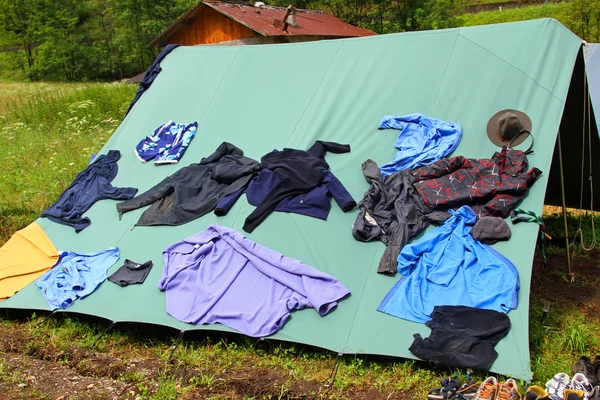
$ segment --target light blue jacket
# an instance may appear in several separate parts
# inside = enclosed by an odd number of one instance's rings
[[[396,172],[410,168],[415,168],[433,163],[445,157],[454,151],[459,144],[462,137],[462,126],[458,123],[451,123],[429,117],[419,113],[402,116],[383,116],[378,129],[397,129],[402,131],[398,136],[394,146],[399,150],[392,161],[380,167],[383,178]]]
[[[92,293],[106,278],[106,271],[117,262],[120,256],[120,252],[118,248],[112,248],[107,250],[96,253],[82,253],[66,252],[62,253],[56,265],[35,281],[36,285],[40,288],[47,302],[52,310],[59,308],[64,309],[72,305],[77,298],[82,298]]]
[[[382,312],[404,319],[417,322],[427,322],[435,306],[450,305],[460,305],[493,310],[506,313],[518,306],[519,279],[517,270],[511,262],[491,247],[475,240],[469,233],[476,220],[476,215],[470,207],[464,206],[456,211],[451,210],[452,216],[443,225],[432,230],[416,242],[405,246],[398,257],[398,272],[404,275],[386,296],[378,308]]]

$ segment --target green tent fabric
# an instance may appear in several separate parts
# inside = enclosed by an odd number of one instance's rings
[[[516,23],[295,44],[230,47],[213,46],[179,47],[161,63],[162,71],[102,150],[117,149],[123,152],[115,185],[137,187],[143,192],[173,172],[212,153],[221,142],[228,141],[243,149],[246,155],[256,159],[275,148],[307,148],[318,139],[352,144],[352,153],[326,156],[332,170],[358,201],[368,186],[361,173],[361,163],[370,157],[380,164],[392,160],[397,131],[376,130],[382,116],[419,112],[448,121],[461,121],[465,135],[454,155],[488,158],[498,149],[488,140],[485,130],[488,119],[499,110],[511,107],[525,112],[532,118],[535,151],[528,160],[544,172],[521,206],[541,213],[556,142],[574,71],[581,54],[581,40],[555,20],[547,19]],[[400,276],[393,278],[376,274],[378,261],[385,247],[380,243],[361,243],[354,240],[350,231],[358,210],[345,214],[334,204],[327,222],[294,214],[274,213],[248,237],[261,244],[313,266],[339,279],[353,294],[326,318],[310,310],[298,311],[273,339],[309,344],[344,354],[369,354],[414,358],[408,349],[416,332],[428,337],[429,328],[375,311],[378,305]],[[220,325],[196,326],[180,323],[165,313],[165,296],[155,288],[163,266],[162,249],[215,223],[241,230],[245,217],[253,210],[243,196],[225,218],[211,214],[179,227],[133,227],[143,210],[129,212],[119,222],[114,201],[100,201],[87,213],[93,224],[81,233],[41,218],[39,222],[58,249],[85,252],[119,246],[122,259],[152,260],[155,266],[144,284],[125,288],[106,282],[91,296],[78,301],[66,311],[97,316],[113,321],[157,324],[184,330],[231,330]],[[496,348],[499,355],[491,371],[526,380],[531,380],[528,338],[528,313],[531,272],[538,225],[521,223],[513,228],[512,240],[494,246],[518,267],[521,286],[518,309],[510,312],[511,332]],[[180,122],[199,121],[198,133],[181,162],[173,167],[140,163],[133,151],[139,140],[169,119]],[[0,303],[0,308],[48,310],[41,292],[31,284],[9,300]]]

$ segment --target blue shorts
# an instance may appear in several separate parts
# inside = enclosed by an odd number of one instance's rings
[[[197,121],[190,124],[180,124],[170,121],[155,130],[152,135],[145,138],[137,145],[135,151],[136,155],[143,163],[154,159],[154,164],[176,164],[184,154],[195,135],[197,130]]]

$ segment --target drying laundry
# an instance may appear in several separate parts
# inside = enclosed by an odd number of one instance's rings
[[[164,48],[146,71],[134,97],[127,110],[125,116],[127,116],[136,103],[141,98],[145,91],[149,89],[153,82],[158,76],[162,72],[161,63],[165,57],[175,49],[181,45],[178,44],[167,44]]]
[[[40,288],[51,309],[66,308],[72,305],[75,300],[90,295],[106,278],[106,271],[119,260],[120,254],[118,247],[95,253],[85,253],[63,252],[55,265],[34,283]]]
[[[143,212],[136,225],[141,226],[164,225],[181,225],[198,218],[212,211],[218,203],[220,199],[246,186],[260,169],[258,162],[243,155],[243,151],[230,143],[223,142],[211,156],[203,158],[199,163],[192,164],[181,169],[144,193],[130,200],[117,204],[117,211],[121,214],[152,204],[149,208]]]
[[[176,164],[181,159],[192,140],[195,137],[197,129],[197,122],[186,124],[181,124],[171,121],[157,128],[152,135],[145,138],[136,146],[135,154],[143,163],[154,159],[154,165],[165,164]]]
[[[402,116],[384,116],[379,125],[378,129],[397,129],[401,131],[397,138],[394,146],[399,150],[392,161],[380,167],[382,177],[407,169],[412,169],[433,163],[452,153],[458,146],[462,137],[462,126],[458,123],[453,123],[435,119],[419,113]]]
[[[457,208],[464,205],[470,205],[479,217],[488,216],[507,217],[512,209],[516,207],[542,172],[536,168],[528,169],[528,161],[524,151],[504,148],[499,152],[495,152],[491,159],[469,159],[459,156],[441,160],[430,165],[413,170],[413,175],[416,181],[414,185],[419,193],[430,208],[439,209]]]
[[[120,268],[107,278],[110,281],[122,287],[125,287],[132,284],[142,284],[150,272],[153,265],[152,261],[150,260],[142,264],[137,263],[130,260],[126,259],[124,263]]]
[[[307,194],[332,177],[327,173],[329,166],[325,159],[326,152],[340,154],[350,152],[350,146],[346,144],[340,144],[332,142],[316,141],[308,151],[285,148],[281,151],[274,151],[263,156],[261,160],[261,167],[276,173],[277,180],[270,191],[266,194],[258,207],[246,218],[243,228],[246,232],[251,232],[259,225],[285,200]],[[351,210],[357,204],[352,200],[340,204],[344,212]],[[330,190],[334,185],[325,184]]]
[[[420,233],[432,224],[440,225],[451,215],[447,212],[433,211],[426,205],[413,187],[414,179],[410,170],[401,171],[383,179],[379,168],[373,160],[367,160],[362,164],[363,174],[370,185],[359,205],[360,210],[352,229],[353,236],[356,240],[366,242],[377,240],[381,241],[387,246],[379,262],[378,273],[392,275],[396,274],[399,253],[412,237]]]
[[[480,309],[463,306],[435,306],[431,315],[431,320],[425,323],[431,330],[429,337],[424,339],[418,334],[414,335],[415,340],[409,349],[414,355],[424,360],[449,367],[460,368],[469,368],[488,371],[499,354],[495,350],[495,346],[507,335],[510,329],[510,320],[507,315],[493,310]]]
[[[346,212],[356,207],[356,202],[343,185],[331,171],[324,170],[322,180],[320,184],[308,192],[300,195],[285,198],[275,207],[274,211],[300,214],[324,220],[328,217],[331,207],[331,197],[333,197],[341,209]],[[222,199],[215,209],[215,215],[225,216],[241,195],[245,193],[249,204],[257,207],[265,200],[266,196],[274,190],[281,181],[277,173],[268,169],[264,169],[245,187]]]
[[[55,265],[59,257],[59,253],[41,227],[35,221],[26,227],[14,233],[10,239],[0,248],[0,301],[10,297],[42,275],[54,265]]]
[[[336,307],[339,300],[349,295],[349,291],[336,279],[309,266],[251,241],[235,230],[217,225],[211,225],[208,229],[171,246],[163,252],[165,266],[158,284],[159,289],[166,292],[166,309],[169,314],[180,321],[193,324],[212,324],[219,323],[252,337],[261,337],[270,335],[282,328],[292,311],[312,307],[323,317]]]
[[[435,306],[444,305],[460,305],[493,310],[506,313],[518,306],[519,279],[517,270],[511,262],[491,247],[475,240],[469,233],[477,218],[475,213],[469,206],[463,206],[458,211],[451,210],[452,216],[441,226],[430,231],[419,240],[404,247],[398,258],[398,272],[404,275],[388,293],[378,308],[379,311],[414,322],[427,322]]]
[[[105,199],[122,200],[132,199],[137,192],[137,188],[116,188],[111,183],[117,175],[118,171],[117,162],[122,154],[116,150],[111,150],[105,155],[100,155],[80,173],[54,204],[40,215],[60,224],[72,226],[77,233],[89,226],[91,222],[88,217],[83,217],[84,213],[89,210],[95,202]]]

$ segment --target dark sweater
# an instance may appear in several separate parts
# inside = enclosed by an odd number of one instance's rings
[[[331,196],[344,212],[350,211],[356,206],[356,202],[340,181],[328,170],[324,170],[322,183],[307,193],[289,197],[283,200],[276,206],[274,211],[298,214],[326,220],[331,209]],[[247,202],[254,206],[259,206],[280,181],[277,173],[264,168],[247,186],[223,198],[215,209],[215,214],[221,216],[226,215],[242,194],[246,194]]]
[[[274,151],[263,156],[261,160],[261,167],[276,173],[278,178],[277,182],[259,205],[246,219],[243,229],[250,233],[259,225],[276,209],[279,204],[287,199],[310,192],[328,179],[329,166],[325,159],[326,151],[338,154],[350,152],[350,146],[331,142],[316,141],[308,151],[285,148],[281,151]],[[351,209],[357,204],[353,201],[345,204],[344,212]]]
[[[88,217],[83,217],[84,213],[96,202],[103,199],[124,200],[132,198],[137,193],[137,188],[118,188],[111,185],[118,172],[117,162],[121,156],[119,150],[110,150],[107,154],[98,156],[95,161],[77,175],[75,179],[54,204],[46,210],[42,212],[41,217],[45,217],[56,223],[72,226],[77,233],[89,226],[91,222]]]

